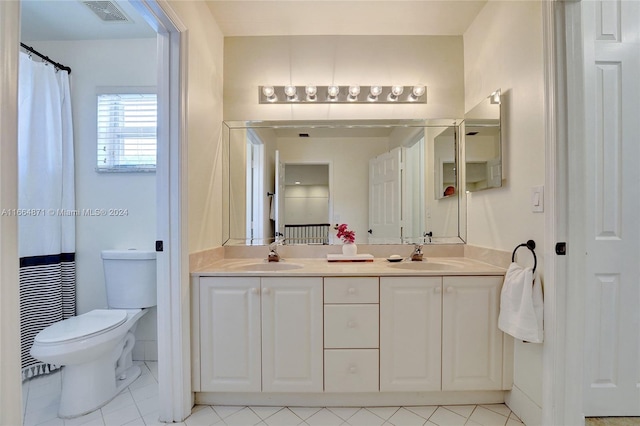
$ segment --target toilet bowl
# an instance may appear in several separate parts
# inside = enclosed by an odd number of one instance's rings
[[[58,417],[71,418],[84,415],[105,405],[130,384],[141,374],[140,367],[133,365],[132,352],[135,342],[134,332],[138,321],[147,312],[147,308],[156,304],[155,252],[127,251],[102,251],[109,309],[98,309],[53,324],[36,334],[30,353],[33,357],[45,363],[62,366],[62,387]]]

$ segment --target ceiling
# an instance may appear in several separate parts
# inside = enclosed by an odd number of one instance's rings
[[[312,35],[462,35],[488,0],[482,0],[370,1],[297,0],[293,1],[266,0],[254,1],[236,0],[224,1],[205,0],[225,36]],[[154,37],[155,33],[144,21],[127,0],[113,0],[129,19],[129,22],[103,22],[80,0],[22,0],[22,41],[109,39]]]

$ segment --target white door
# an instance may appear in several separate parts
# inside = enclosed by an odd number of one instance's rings
[[[401,243],[401,149],[399,147],[370,160],[369,171],[369,226],[370,230],[369,243]]]
[[[262,390],[268,392],[323,392],[323,322],[322,277],[275,277],[273,278],[262,278],[262,331],[263,383]]]
[[[441,387],[441,297],[442,277],[380,277],[380,391],[439,391]]]
[[[200,331],[201,387],[202,391],[234,391],[257,392],[261,390],[260,311],[260,277],[202,277],[200,281]]]
[[[583,161],[584,194],[573,194],[578,209],[584,212],[584,228],[576,231],[583,234],[584,250],[569,248],[569,255],[584,255],[584,276],[573,278],[583,283],[585,293],[584,344],[584,383],[583,408],[585,416],[640,416],[640,258],[640,168],[638,164],[640,157],[640,82],[640,46],[638,42],[640,23],[640,3],[635,1],[595,1],[582,3],[584,30],[584,80],[585,128],[580,146],[568,148]]]
[[[442,328],[442,391],[495,390],[502,390],[502,374],[503,334],[498,328],[499,300],[503,277],[443,277]]]
[[[275,228],[276,232],[275,239],[277,239],[284,236],[284,214],[285,192],[286,185],[285,182],[285,165],[282,161],[278,150],[275,150],[275,184],[274,207],[275,211],[274,215],[275,219]]]

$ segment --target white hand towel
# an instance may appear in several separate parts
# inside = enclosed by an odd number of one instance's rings
[[[275,199],[274,195],[271,195],[270,198],[270,211],[269,216],[270,220],[275,221],[275,204],[274,199]]]
[[[501,294],[501,301],[498,325],[500,329],[518,339],[533,343],[543,343],[543,299],[541,283],[538,278],[533,279],[534,273],[530,267],[522,267],[513,262],[506,273]]]

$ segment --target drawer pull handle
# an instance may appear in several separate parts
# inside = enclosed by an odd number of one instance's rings
[[[351,374],[355,374],[357,370],[356,366],[350,366],[349,369],[349,373]]]
[[[350,295],[354,295],[356,293],[356,289],[354,288],[349,288],[348,290],[348,294]]]
[[[272,292],[271,291],[270,288],[265,287],[263,290],[263,294],[268,295]]]
[[[259,289],[257,288],[252,288],[251,291],[251,293],[255,295],[259,294]]]
[[[350,328],[355,328],[356,326],[356,325],[355,321],[351,320],[350,319],[347,323],[347,327]]]

